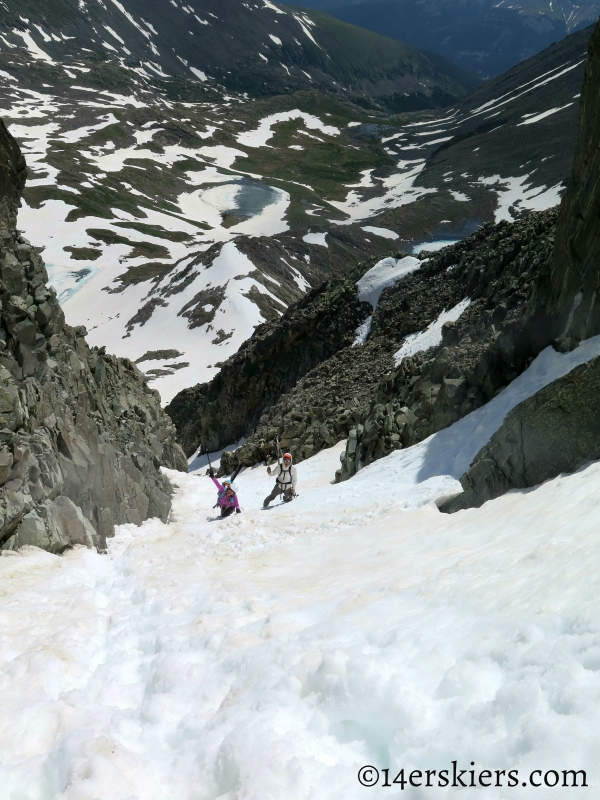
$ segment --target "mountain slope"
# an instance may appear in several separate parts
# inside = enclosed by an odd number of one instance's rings
[[[309,0],[302,5],[326,11],[339,19],[400,40],[427,51],[433,51],[482,78],[498,75],[575,31],[596,21],[600,12],[600,3],[595,0],[576,2],[572,0],[522,0],[515,2],[488,0],[430,0],[426,4],[415,0],[371,0],[367,2],[341,2],[337,0]]]
[[[353,129],[356,143],[377,136],[389,158],[397,159],[398,169],[395,174],[377,169],[365,174],[363,182],[348,192],[344,203],[334,203],[356,224],[376,213],[378,226],[398,233],[399,242],[406,247],[438,240],[455,240],[469,233],[485,220],[513,220],[530,210],[540,210],[558,203],[570,173],[577,136],[579,96],[591,27],[574,34],[476,90],[458,104],[440,115],[419,115],[411,120],[390,120],[376,127],[373,122]],[[389,188],[402,185],[403,201],[397,202]]]
[[[529,215],[516,224],[487,225],[472,236],[426,260],[388,258],[375,265],[367,263],[344,279],[334,281],[286,312],[281,319],[257,329],[245,346],[223,366],[221,373],[210,384],[183,391],[167,407],[188,456],[201,446],[216,450],[244,436],[247,440],[232,454],[225,453],[221,463],[226,472],[241,463],[249,466],[273,457],[276,436],[297,462],[349,436],[338,478],[347,479],[359,469],[394,450],[411,446],[482,406],[519,375],[550,341],[550,323],[537,304],[547,284],[558,212],[553,210]],[[383,275],[382,292],[373,309],[360,287],[364,274],[377,282],[377,274]],[[295,355],[306,350],[317,355],[311,364]],[[336,330],[336,349],[328,347],[331,331]],[[340,298],[355,312],[340,313]],[[293,378],[294,386],[288,389],[285,379]]]
[[[485,221],[517,218],[521,213],[555,205],[569,172],[576,139],[577,105],[587,34],[581,31],[483,87],[441,115],[429,111],[398,115],[363,108],[348,101],[346,92],[310,90],[256,99],[229,93],[215,81],[200,81],[178,60],[179,77],[161,77],[121,52],[111,51],[83,38],[45,42],[34,22],[50,37],[48,22],[35,22],[31,5],[28,27],[36,47],[53,47],[52,63],[5,43],[0,59],[0,108],[27,158],[29,175],[18,226],[44,248],[49,274],[69,322],[88,328],[90,342],[137,362],[167,403],[181,390],[212,379],[259,325],[276,319],[307,291],[369,259],[435,239],[459,240]],[[110,22],[137,29],[112,2]],[[69,56],[68,48],[89,47],[97,50]],[[11,33],[4,40],[26,46],[21,36]],[[268,19],[284,19],[267,6]],[[149,41],[138,32],[142,48]]]
[[[17,54],[27,48],[30,57],[51,64],[70,64],[77,75],[76,60],[104,59],[111,55],[130,73],[133,80],[168,79],[195,80],[199,85],[195,96],[213,98],[215,89],[258,97],[316,87],[360,97],[365,101],[392,93],[422,107],[448,104],[478,83],[472,75],[444,74],[443,65],[409,46],[345,24],[322,14],[285,9],[264,0],[248,3],[237,0],[190,0],[187,4],[165,0],[126,0],[125,4],[111,0],[106,4],[95,1],[55,0],[41,7],[37,0],[9,0],[4,4],[0,53]]]
[[[476,506],[513,488],[525,488],[541,483],[563,472],[573,472],[600,456],[600,431],[596,428],[599,362],[596,358],[535,395],[515,409],[486,447],[481,450],[461,480],[464,492],[444,508],[449,511]],[[577,355],[597,341],[600,324],[595,302],[599,277],[597,220],[600,201],[598,182],[600,176],[598,118],[600,107],[597,90],[600,67],[600,24],[591,39],[582,97],[581,127],[573,173],[568,192],[561,207],[549,280],[549,295],[546,308],[552,319],[556,349]]]
[[[222,463],[225,471],[240,463],[250,465],[270,457],[276,435],[298,461],[344,437],[349,437],[338,478],[345,479],[377,458],[421,440],[489,401],[524,370],[529,362],[550,344],[558,313],[545,311],[554,281],[551,272],[557,210],[523,216],[523,203],[514,197],[498,207],[496,217],[523,217],[518,223],[484,227],[479,232],[422,263],[413,264],[411,273],[390,283],[371,312],[361,308],[362,320],[350,319],[342,336],[338,334],[339,352],[331,355],[323,352],[319,365],[307,365],[293,388],[280,387],[278,395],[272,388],[257,398],[240,390],[235,381],[251,373],[258,388],[275,361],[273,349],[301,307],[292,308],[268,330],[259,328],[248,343],[224,368],[217,381],[179,394],[169,407],[189,455],[201,444],[216,448],[245,435],[247,441],[232,454],[225,454]],[[582,31],[544,54],[545,60],[570,54],[571,58],[540,74],[536,58],[497,82],[493,89],[483,88],[445,118],[401,129],[399,150],[419,147],[418,138],[440,137],[420,178],[424,185],[437,174],[455,190],[455,174],[436,163],[465,145],[477,155],[478,138],[485,139],[497,127],[514,133],[513,157],[522,157],[524,147],[535,145],[537,133],[520,133],[519,128],[533,128],[558,116],[559,110],[541,111],[542,103],[561,101],[559,91],[573,91],[565,81],[580,69],[579,49],[588,32]],[[360,310],[360,274],[357,268],[345,283],[339,280],[325,291],[354,291],[353,305]],[[245,399],[245,414],[224,414],[238,427],[227,427],[212,408],[229,409],[229,396]],[[396,270],[406,261],[389,258],[377,264],[374,270]],[[586,86],[593,86],[594,43],[592,39]],[[328,319],[322,331],[309,330],[310,341],[317,341],[335,321]],[[544,195],[558,199],[558,193],[540,189],[532,198],[534,205]],[[598,137],[581,134],[592,154]],[[572,95],[568,110],[578,108]],[[593,118],[583,130],[594,131]],[[316,309],[308,316],[319,324]],[[471,177],[465,172],[458,179],[468,181]],[[457,129],[455,136],[442,136]],[[465,169],[466,157],[458,162]],[[368,275],[369,263],[361,271]],[[311,308],[307,297],[305,313]]]

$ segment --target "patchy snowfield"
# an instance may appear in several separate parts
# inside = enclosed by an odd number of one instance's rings
[[[457,490],[456,478],[501,422],[516,388],[519,399],[600,351],[598,336],[568,355],[544,352],[521,379],[477,413],[415,447],[376,462],[345,484],[330,485],[343,443],[299,465],[299,497],[291,504],[259,509],[272,483],[263,466],[244,472],[238,480],[243,515],[213,522],[214,487],[204,475],[169,473],[178,488],[171,522],[120,526],[107,557],[79,548],[59,558],[31,548],[0,558],[0,778],[5,799],[84,800],[345,799],[365,797],[356,775],[363,764],[398,771],[452,770],[453,759],[462,769],[519,770],[519,786],[511,789],[372,788],[369,796],[529,798],[533,791],[520,785],[535,770],[586,769],[590,798],[598,793],[597,755],[600,748],[600,604],[597,585],[600,568],[600,467],[598,463],[529,491],[515,491],[476,510],[442,516],[434,501]],[[541,785],[535,797],[554,800],[559,792]]]
[[[429,251],[461,235],[450,221],[464,215],[479,224],[478,198],[491,194],[496,220],[511,220],[527,210],[542,210],[560,202],[562,172],[550,169],[557,155],[554,143],[545,156],[497,164],[492,156],[500,146],[494,130],[518,130],[518,141],[545,140],[545,126],[572,117],[577,96],[562,85],[581,68],[582,53],[488,91],[484,99],[466,101],[435,119],[404,124],[394,119],[376,121],[365,113],[361,123],[337,106],[307,104],[279,109],[276,104],[256,105],[243,96],[202,95],[202,102],[173,102],[156,90],[150,76],[170,74],[171,52],[154,52],[160,34],[113,1],[107,12],[113,21],[100,34],[119,74],[134,78],[130,90],[108,91],[104,82],[92,80],[99,65],[82,53],[67,55],[79,42],[48,34],[38,25],[4,35],[0,47],[27,53],[37,65],[52,64],[52,79],[29,86],[26,72],[14,76],[0,69],[0,104],[3,117],[23,148],[31,172],[18,225],[35,245],[44,247],[51,282],[58,292],[69,324],[87,326],[90,343],[135,360],[152,351],[178,350],[177,362],[167,359],[139,362],[166,403],[181,389],[212,378],[257,325],[281,313],[329,269],[329,262],[339,257],[336,232],[365,246],[360,257],[405,243],[418,227],[404,230],[404,221],[423,212],[423,230],[432,230],[435,243],[410,242]],[[289,16],[298,35],[311,41],[313,22],[303,13],[243,3],[244,10],[268,19],[270,41],[279,49],[285,38],[281,27]],[[239,247],[235,269],[219,275],[213,264],[231,260],[236,241],[272,237],[274,245]],[[459,170],[451,154],[473,126],[482,131],[468,142],[473,158]],[[200,32],[219,21],[198,16],[173,1],[173,14],[196,19]],[[133,69],[127,58],[139,46],[153,54],[151,61]],[[179,56],[178,63],[212,86],[212,76]],[[274,50],[268,49],[260,57],[274,65]],[[357,344],[369,334],[366,329],[357,334]]]

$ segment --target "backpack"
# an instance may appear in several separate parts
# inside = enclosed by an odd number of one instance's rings
[[[279,475],[277,476],[276,483],[283,487],[289,487],[291,488],[293,481],[291,472],[293,467],[291,466],[286,470],[282,465]],[[288,481],[281,480],[286,472],[289,477]]]

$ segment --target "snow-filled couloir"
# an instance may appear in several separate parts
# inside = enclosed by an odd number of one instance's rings
[[[106,557],[80,547],[59,557],[30,548],[0,558],[2,594],[0,601],[0,778],[6,800],[25,798],[140,800],[219,798],[364,798],[357,776],[362,765],[391,770],[452,770],[453,759],[464,769],[517,771],[525,782],[534,771],[586,770],[590,793],[597,784],[600,611],[597,594],[600,467],[596,464],[532,490],[512,492],[479,508],[450,516],[439,513],[435,502],[461,488],[456,479],[515,403],[599,352],[594,338],[567,355],[545,350],[524,374],[489,405],[428,440],[376,462],[345,483],[331,485],[341,444],[299,464],[299,495],[291,504],[260,508],[273,482],[262,466],[243,472],[237,482],[243,514],[215,520],[213,484],[202,474],[167,473],[178,488],[171,522],[120,526]],[[472,794],[486,799],[503,795],[496,787],[479,786]],[[385,788],[370,789],[373,797],[400,796],[399,787]],[[431,797],[453,796],[433,783]],[[510,796],[528,797],[531,788],[516,787]],[[543,785],[535,796],[551,799],[554,791]],[[417,798],[423,790],[406,787],[405,796]]]

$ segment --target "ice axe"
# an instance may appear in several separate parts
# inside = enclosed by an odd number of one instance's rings
[[[241,462],[235,470],[231,477],[231,482],[233,483],[241,471],[243,467],[244,466]]]
[[[210,455],[208,450],[205,447],[205,453],[207,457],[209,468],[209,474],[212,476],[213,471],[212,466],[210,459]]]
[[[233,473],[229,482],[233,483],[243,468],[243,464],[240,463]],[[212,474],[213,470],[208,450],[206,450],[205,455],[206,453],[209,466],[210,473]]]

